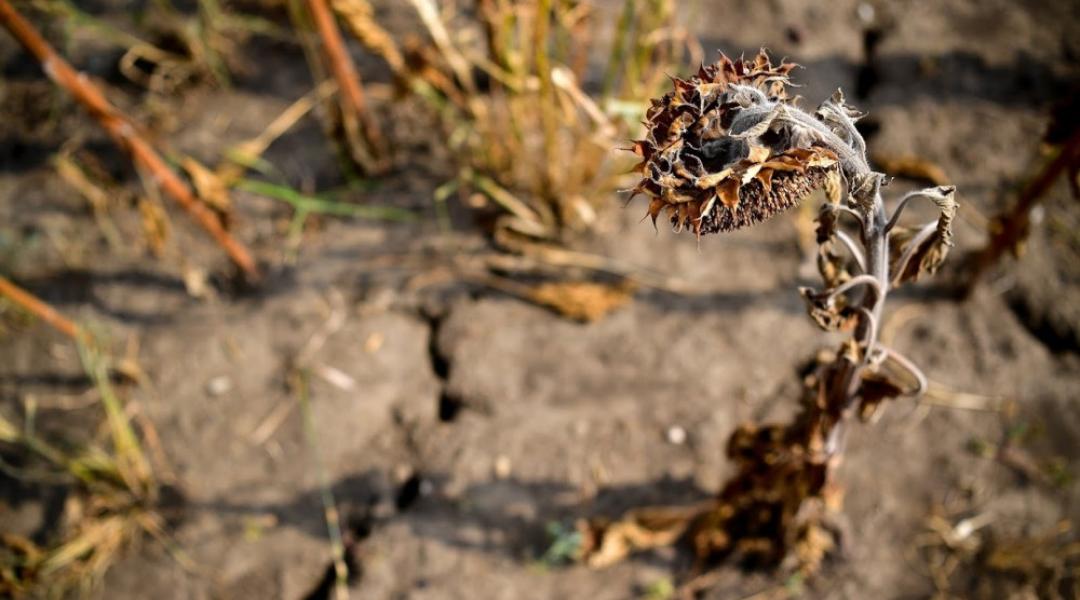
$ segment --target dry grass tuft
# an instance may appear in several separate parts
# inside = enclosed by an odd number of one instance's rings
[[[110,381],[108,359],[90,344],[80,345],[80,354],[87,374],[95,384],[106,419],[102,438],[82,448],[68,449],[42,439],[32,430],[33,414],[27,415],[26,425],[21,427],[0,415],[0,443],[24,451],[33,470],[15,467],[5,462],[0,465],[8,475],[25,480],[45,480],[69,485],[69,492],[61,518],[53,529],[52,539],[42,545],[16,534],[0,534],[0,596],[10,597],[59,595],[77,589],[84,592],[96,586],[124,549],[137,541],[145,533],[165,544],[181,562],[187,564],[182,553],[175,549],[166,532],[163,518],[155,511],[159,495],[159,484],[126,409]]]
[[[615,191],[629,182],[625,174],[633,162],[614,148],[626,145],[642,115],[642,101],[656,92],[687,58],[700,60],[700,51],[685,31],[675,23],[673,0],[625,1],[619,18],[610,26],[590,3],[564,0],[477,0],[472,17],[460,3],[409,0],[428,33],[425,41],[408,40],[400,47],[377,23],[365,0],[337,0],[333,5],[360,41],[383,57],[410,90],[424,99],[441,117],[456,177],[440,190],[442,198],[455,190],[475,207],[489,206],[496,211],[495,229],[549,242],[596,226]],[[589,52],[604,36],[612,39],[608,58],[598,71],[603,74],[598,94],[587,91]]]

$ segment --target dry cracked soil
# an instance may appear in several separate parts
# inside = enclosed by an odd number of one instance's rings
[[[57,179],[48,158],[79,134],[132,190],[138,182],[85,116],[49,84],[9,38],[0,35],[0,252],[7,272],[56,306],[121,341],[137,337],[137,357],[151,383],[126,392],[155,427],[175,498],[168,509],[175,541],[197,568],[192,573],[151,540],[125,553],[93,594],[103,598],[329,598],[332,573],[320,488],[325,474],[341,515],[353,598],[632,598],[658,592],[690,571],[694,561],[685,548],[647,553],[601,571],[543,563],[549,525],[641,506],[694,503],[715,493],[733,469],[723,454],[728,434],[740,423],[790,416],[800,389],[798,372],[818,351],[839,341],[820,333],[806,317],[794,287],[814,282],[812,265],[799,244],[794,213],[748,231],[697,242],[637,223],[643,206],[613,207],[586,248],[686,282],[693,293],[640,289],[630,303],[597,322],[579,323],[496,290],[454,279],[445,257],[481,251],[487,245],[463,209],[454,214],[456,234],[440,235],[428,200],[439,181],[439,154],[412,131],[409,151],[430,153],[423,166],[406,166],[365,194],[368,201],[420,209],[426,216],[416,224],[326,220],[306,236],[292,265],[281,261],[280,205],[237,192],[238,232],[270,267],[269,280],[255,292],[231,289],[222,257],[177,213],[165,258],[155,259],[143,249],[106,246],[78,196]],[[811,598],[924,598],[936,594],[924,547],[930,515],[942,511],[952,521],[988,514],[987,531],[998,537],[1039,535],[1078,513],[1080,267],[1075,229],[1080,212],[1064,181],[1054,186],[1025,257],[996,270],[972,298],[962,303],[922,282],[892,300],[886,337],[922,366],[939,391],[936,400],[894,402],[879,421],[854,428],[838,478],[845,491],[843,552],[802,583],[722,564],[704,598],[738,598],[776,587]],[[795,74],[810,104],[841,86],[868,115],[865,125],[872,157],[921,156],[944,169],[971,210],[961,215],[954,261],[983,243],[978,215],[992,215],[1031,171],[1049,106],[1076,80],[1080,30],[1075,2],[701,2],[694,29],[707,49],[737,53],[765,46],[806,66]],[[171,101],[160,135],[173,147],[211,162],[227,144],[249,138],[311,84],[296,46],[254,41],[247,58],[276,68],[251,68],[228,90],[198,87]],[[73,347],[41,323],[0,337],[0,411],[18,416],[29,397],[38,404],[38,429],[62,439],[84,439],[101,419]],[[47,535],[66,490],[0,476],[0,529],[34,537]],[[333,185],[337,168],[315,120],[308,118],[271,148],[268,158],[293,179]],[[1022,449],[1033,464],[1060,464],[1063,476],[1047,482],[971,449],[974,443],[997,445],[1019,426],[1029,430]],[[961,597],[1002,597],[1031,588],[1021,580],[994,578],[965,562],[949,581]],[[300,355],[311,368],[312,443],[286,373]],[[77,66],[108,79],[113,58],[88,51],[75,55]],[[210,271],[208,296],[194,299],[182,275],[200,267]],[[416,26],[394,3],[376,3],[401,29]],[[918,185],[898,177],[891,194]],[[93,3],[106,16],[120,3]],[[361,60],[375,81],[386,74]]]

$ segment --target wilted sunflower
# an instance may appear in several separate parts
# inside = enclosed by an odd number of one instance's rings
[[[796,66],[791,62],[773,66],[763,50],[751,61],[723,56],[715,64],[701,67],[696,76],[686,80],[673,78],[674,90],[659,99],[654,99],[646,114],[647,138],[634,142],[633,151],[644,159],[635,169],[644,176],[632,194],[645,193],[652,199],[647,213],[654,221],[666,209],[675,231],[688,230],[698,235],[735,230],[760,222],[792,207],[824,182],[850,152],[850,145],[839,140],[825,121],[839,112],[856,119],[839,97],[826,102],[815,118],[796,107],[787,96],[788,73]]]

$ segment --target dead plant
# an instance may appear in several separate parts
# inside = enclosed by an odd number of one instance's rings
[[[670,511],[639,510],[614,523],[582,523],[582,558],[595,567],[610,564],[637,550],[688,537],[701,562],[736,556],[752,565],[778,565],[786,560],[808,574],[842,541],[826,516],[841,503],[842,493],[832,477],[843,452],[847,428],[854,417],[869,419],[886,401],[901,396],[919,396],[927,389],[926,379],[912,362],[884,344],[879,337],[886,298],[893,288],[936,271],[950,250],[956,204],[953,186],[938,186],[905,195],[890,215],[882,198],[885,176],[869,168],[864,140],[853,124],[861,116],[838,91],[813,112],[805,111],[786,95],[792,63],[772,64],[764,50],[751,60],[722,58],[687,80],[675,79],[673,91],[653,102],[646,116],[647,136],[633,145],[642,160],[636,169],[644,176],[633,191],[651,198],[647,213],[654,221],[665,214],[675,230],[702,235],[733,230],[760,223],[798,204],[813,190],[824,189],[826,197],[817,217],[818,265],[824,289],[800,288],[810,316],[823,330],[853,332],[836,351],[822,354],[806,377],[800,412],[791,423],[741,426],[731,437],[726,451],[738,469],[713,502],[672,519]],[[901,215],[910,201],[932,201],[940,211],[939,219],[913,228],[901,224]]]

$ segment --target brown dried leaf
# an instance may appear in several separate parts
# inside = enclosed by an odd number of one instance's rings
[[[739,189],[740,185],[738,179],[730,178],[721,183],[717,188],[717,194],[722,204],[729,209],[737,208],[739,204]]]
[[[915,281],[924,274],[934,274],[946,258],[953,243],[952,225],[957,211],[954,186],[940,186],[923,190],[922,194],[929,198],[939,207],[940,215],[935,227],[932,231],[927,228],[917,231],[906,228],[895,228],[890,234],[890,241],[892,249],[891,270],[893,274],[892,285],[898,285],[908,281]]]
[[[827,201],[832,204],[837,205],[841,203],[843,199],[843,185],[839,170],[832,170],[827,176],[823,187]]]
[[[188,156],[182,160],[182,166],[189,175],[200,199],[220,214],[228,214],[231,207],[228,188],[217,173],[208,168],[192,157]]]
[[[834,288],[849,280],[851,275],[847,268],[848,261],[846,256],[835,251],[835,242],[831,240],[819,241],[817,261],[818,270],[827,288]]]
[[[836,543],[832,534],[819,524],[811,522],[806,525],[800,533],[795,544],[794,552],[803,573],[810,574],[818,571],[828,554],[836,549]]]
[[[830,203],[822,204],[822,206],[817,219],[816,240],[819,245],[833,239],[839,226],[838,212],[832,208],[834,205]]]
[[[850,186],[849,198],[855,208],[867,213],[872,209],[875,198],[879,191],[884,177],[881,173],[871,172],[866,174],[855,177]]]
[[[168,217],[159,201],[146,198],[140,198],[138,204],[142,227],[144,235],[152,253],[156,256],[162,256],[169,237],[170,228]]]
[[[830,298],[830,294],[826,292],[820,293],[809,287],[800,287],[799,292],[804,300],[809,315],[824,331],[846,331],[854,327],[858,319],[858,313],[841,304],[843,296]]]
[[[924,180],[934,185],[941,186],[946,185],[950,181],[943,169],[937,164],[927,159],[921,157],[910,155],[891,156],[887,155],[876,155],[875,161],[887,175],[898,177],[902,177],[911,179]]]
[[[860,390],[859,416],[864,421],[868,421],[875,416],[882,403],[900,396],[904,394],[904,389],[898,384],[883,374],[868,372],[863,375]]]
[[[747,159],[748,160],[753,163],[762,163],[769,158],[770,148],[763,146],[751,145]]]
[[[576,526],[582,536],[581,559],[591,568],[598,569],[610,566],[622,560],[634,552],[671,545],[686,533],[689,526],[702,512],[702,507],[662,507],[635,510],[628,512],[619,521],[609,522],[603,520],[579,521]]]
[[[540,284],[532,288],[529,293],[530,300],[548,307],[564,316],[581,321],[588,322],[599,320],[612,311],[626,304],[633,296],[635,286],[628,283],[614,285],[589,282],[554,282]]]

